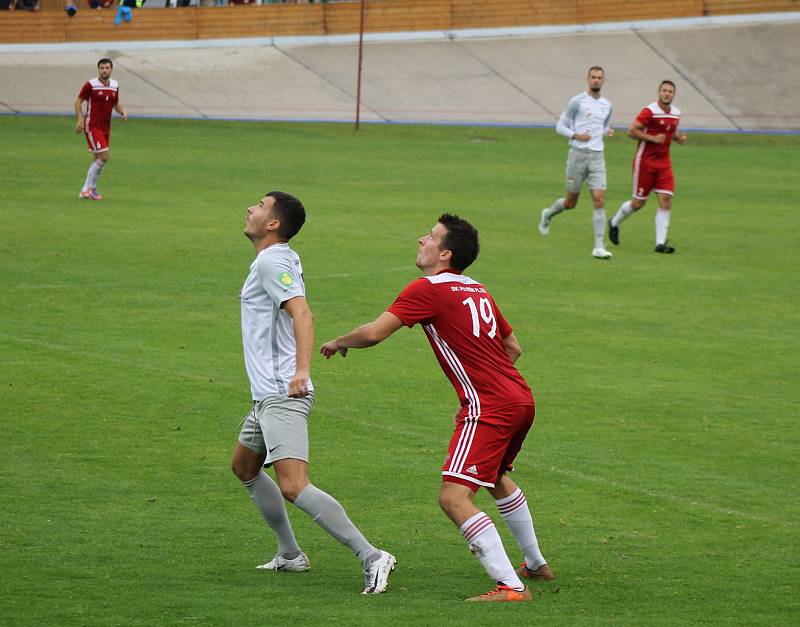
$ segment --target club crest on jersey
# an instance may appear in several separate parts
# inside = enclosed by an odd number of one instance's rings
[[[294,284],[294,280],[291,274],[287,272],[282,272],[278,274],[278,279],[281,284],[286,287],[290,287]]]

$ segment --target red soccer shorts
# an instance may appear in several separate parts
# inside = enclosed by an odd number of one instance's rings
[[[475,491],[482,486],[492,488],[503,473],[513,469],[512,465],[534,420],[535,408],[531,405],[512,405],[475,418],[460,416],[449,445],[447,457],[442,468],[443,480],[464,485]]]
[[[646,199],[651,192],[667,194],[671,196],[674,195],[674,178],[670,162],[649,162],[645,159],[641,159],[640,161],[634,160],[633,169],[633,197],[637,199]]]
[[[85,129],[85,134],[89,148],[89,151],[96,153],[103,152],[109,149],[109,144],[110,132],[94,128]]]

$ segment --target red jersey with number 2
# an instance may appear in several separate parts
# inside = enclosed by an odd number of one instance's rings
[[[436,275],[422,277],[409,284],[387,310],[399,318],[408,328],[418,323],[422,325],[442,369],[454,387],[462,406],[462,415],[478,416],[509,405],[534,405],[534,400],[530,389],[506,353],[503,339],[512,333],[512,328],[504,318],[484,286],[465,275],[446,270]]]
[[[665,166],[670,165],[670,146],[672,139],[678,128],[681,114],[677,107],[671,105],[669,111],[664,111],[656,100],[640,111],[636,119],[644,128],[644,132],[653,136],[661,134],[665,135],[665,141],[660,144],[650,142],[640,141],[637,150],[635,160],[647,162],[654,165]]]

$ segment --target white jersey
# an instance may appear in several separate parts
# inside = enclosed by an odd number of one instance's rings
[[[570,139],[569,145],[580,150],[604,151],[603,137],[609,132],[612,110],[612,104],[604,97],[594,98],[586,92],[582,92],[571,99],[558,121],[556,129],[558,133]],[[588,142],[580,141],[571,137],[576,133],[587,133],[591,136]]]
[[[296,370],[296,347],[292,319],[285,310],[281,308],[281,304],[292,298],[305,295],[302,266],[298,254],[290,249],[286,242],[272,245],[261,251],[251,265],[249,274],[241,290],[241,319],[245,367],[249,378],[253,400],[263,400],[267,395],[287,394],[288,385]],[[312,391],[313,387],[309,379],[307,388]]]

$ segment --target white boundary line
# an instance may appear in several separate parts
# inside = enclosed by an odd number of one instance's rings
[[[771,23],[789,23],[800,22],[800,11],[791,12],[664,19],[587,24],[519,27],[387,33],[366,33],[363,41],[370,43],[380,43],[520,37],[532,37],[589,33],[605,33],[631,31],[715,27]],[[0,52],[34,52],[185,49],[328,45],[358,43],[358,34],[341,35],[299,36],[251,38],[181,40],[82,42],[25,44],[0,44]]]

